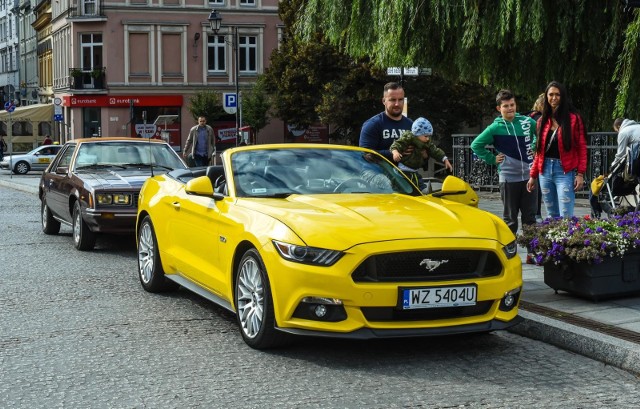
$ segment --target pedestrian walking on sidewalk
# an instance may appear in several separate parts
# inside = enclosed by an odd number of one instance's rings
[[[515,235],[518,229],[518,216],[520,215],[522,224],[536,224],[537,195],[527,189],[527,183],[529,179],[529,171],[533,158],[532,146],[535,136],[536,123],[531,117],[517,113],[517,108],[514,94],[510,90],[501,89],[496,96],[496,109],[501,115],[472,141],[471,148],[476,155],[489,165],[498,165],[500,194],[503,205],[503,219]],[[488,149],[486,145],[492,145],[498,153],[496,155]]]
[[[410,131],[413,121],[403,115],[405,92],[401,85],[395,82],[391,82],[384,85],[382,102],[385,108],[385,110],[364,122],[361,131],[359,141],[359,146],[371,149],[377,151],[391,161],[394,161],[390,149],[391,144],[401,136],[406,131]],[[410,147],[403,154],[410,154],[414,148]]]
[[[587,150],[584,121],[573,105],[564,85],[556,81],[551,81],[546,88],[545,93],[544,109],[541,116],[537,123],[537,139],[535,149],[535,158],[530,173],[530,178],[526,188],[530,191],[535,190],[538,177],[548,217],[570,217],[574,216],[575,198],[575,191],[582,189],[584,185],[584,176],[587,165]]]
[[[4,136],[0,136],[0,160],[4,159],[3,158],[4,152],[6,152],[8,148],[6,143],[4,139]]]
[[[192,127],[189,132],[186,142],[183,154],[189,166],[207,166],[213,162],[213,157],[216,152],[214,133],[213,129],[208,125],[206,123],[206,117],[202,116],[198,116],[198,124]]]

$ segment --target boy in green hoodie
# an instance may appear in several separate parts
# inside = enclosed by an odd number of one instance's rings
[[[535,224],[536,220],[537,200],[537,192],[528,192],[527,185],[529,178],[529,172],[533,159],[533,152],[532,147],[535,139],[536,123],[532,118],[516,113],[516,104],[514,94],[509,90],[504,89],[499,91],[496,97],[497,109],[501,115],[472,141],[471,148],[476,155],[489,165],[498,165],[500,193],[504,208],[503,213],[503,219],[515,235],[518,229],[518,215],[520,212],[522,224]],[[497,155],[487,149],[486,145],[493,145]]]

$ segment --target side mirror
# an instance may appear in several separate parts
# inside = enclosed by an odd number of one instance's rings
[[[57,167],[55,170],[55,174],[62,175],[66,175],[68,172],[69,168],[67,167]]]
[[[441,190],[430,195],[439,198],[447,197],[445,199],[476,207],[478,207],[478,195],[468,183],[461,179],[449,174],[443,182]]]
[[[186,183],[185,190],[187,194],[193,195],[210,197],[216,200],[220,200],[225,197],[219,193],[215,193],[210,179],[208,176],[201,176],[190,180]]]

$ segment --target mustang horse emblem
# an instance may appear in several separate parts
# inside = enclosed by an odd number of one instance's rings
[[[420,262],[419,266],[425,265],[428,271],[432,271],[439,267],[441,265],[450,261],[448,260],[438,260],[424,259]]]

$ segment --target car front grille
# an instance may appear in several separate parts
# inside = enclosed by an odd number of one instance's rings
[[[502,272],[502,265],[497,255],[491,251],[473,250],[431,250],[429,251],[421,251],[390,253],[370,256],[356,268],[352,275],[353,282],[431,282],[479,278],[497,276]]]
[[[138,207],[139,195],[139,193],[135,193],[134,195],[133,193],[133,207],[136,208]]]
[[[490,300],[478,302],[472,306],[447,307],[441,308],[431,308],[404,310],[393,307],[362,307],[361,310],[366,319],[371,322],[396,321],[416,321],[463,318],[473,316],[479,316],[488,313],[494,301]]]

